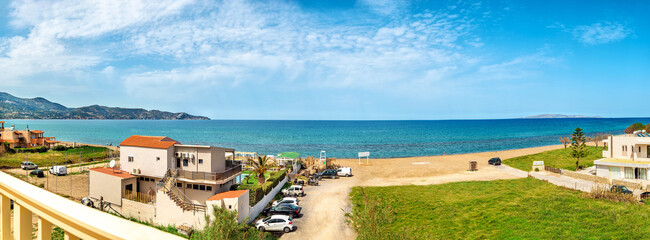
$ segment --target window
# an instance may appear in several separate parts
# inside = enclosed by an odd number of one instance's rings
[[[205,191],[206,190],[205,185],[199,185],[199,190]]]
[[[156,161],[160,161],[160,157],[156,157]]]
[[[193,185],[194,184],[186,184],[186,188],[191,189]]]
[[[183,161],[183,166],[188,166],[189,164],[188,165],[188,161],[189,160],[185,159]]]
[[[203,159],[199,159],[198,162],[199,164],[203,164]]]
[[[178,188],[182,188],[182,183],[179,182],[176,184]]]
[[[634,168],[625,167],[624,170],[625,170],[624,174],[625,172],[625,177],[623,178],[628,179],[634,179]]]
[[[206,191],[212,191],[212,186],[206,186]]]
[[[128,162],[133,162],[134,161],[134,157],[132,156],[128,156]]]
[[[141,181],[144,181],[144,177],[139,177],[140,182]]]
[[[193,185],[193,188],[191,189],[198,190],[199,189],[199,185],[195,185],[197,184]]]
[[[149,180],[150,179],[145,177],[144,180],[145,181],[147,181],[148,183]]]

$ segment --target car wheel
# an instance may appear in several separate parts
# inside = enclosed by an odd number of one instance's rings
[[[265,228],[263,227],[259,227],[259,230],[263,232],[265,231]]]
[[[285,227],[284,230],[285,233],[288,233],[292,230],[288,227]]]

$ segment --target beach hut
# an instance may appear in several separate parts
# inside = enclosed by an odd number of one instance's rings
[[[300,155],[302,154],[295,152],[285,152],[283,153],[279,153],[276,158],[277,163],[280,165],[288,166],[290,165],[294,165],[299,159],[300,161]]]

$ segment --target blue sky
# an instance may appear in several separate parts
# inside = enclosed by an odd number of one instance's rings
[[[650,3],[646,1],[533,1],[278,1],[140,0],[86,1],[73,0],[53,1],[22,0],[0,2],[0,90],[22,97],[43,97],[68,106],[102,105],[180,111],[221,119],[449,119],[511,118],[544,113],[582,114],[609,117],[648,117],[644,104],[650,96],[646,88],[650,80]]]

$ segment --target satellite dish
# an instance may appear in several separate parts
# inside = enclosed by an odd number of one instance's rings
[[[116,164],[115,160],[111,160],[109,163],[109,166],[112,168],[114,168]]]

